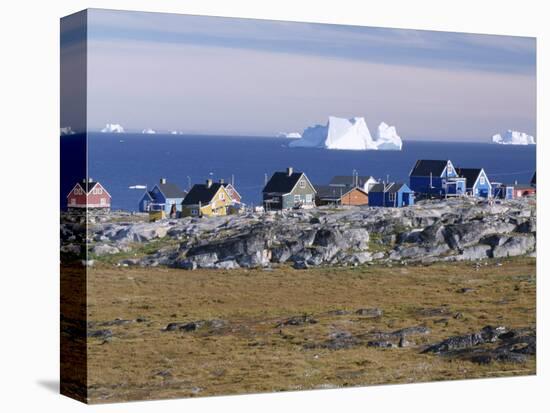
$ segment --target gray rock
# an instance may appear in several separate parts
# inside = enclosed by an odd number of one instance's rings
[[[371,341],[367,342],[367,346],[369,347],[388,348],[395,348],[396,346],[397,345],[389,341],[377,340],[375,341]]]
[[[518,235],[511,237],[503,244],[494,248],[492,254],[494,258],[509,257],[515,256],[524,255],[534,250],[535,246],[535,240],[534,236],[530,235]]]
[[[108,329],[101,329],[99,330],[88,330],[87,333],[87,337],[90,338],[110,339],[113,335],[112,331]]]
[[[381,317],[383,314],[383,310],[379,308],[362,308],[357,310],[356,310],[355,314],[366,317],[372,318]]]
[[[451,337],[429,347],[422,352],[425,353],[442,353],[471,347],[488,342],[494,342],[498,337],[507,330],[503,327],[496,327],[486,326],[481,331],[471,334]]]
[[[105,244],[98,244],[100,245],[96,245],[92,248],[91,252],[97,256],[102,256],[116,254],[120,252],[120,250],[116,247]]]
[[[61,247],[60,250],[61,253],[77,255],[80,255],[81,251],[81,246],[76,244],[66,244]]]
[[[294,316],[285,320],[282,321],[276,325],[276,329],[284,326],[298,326],[306,324],[316,324],[317,320],[312,317],[308,315],[304,315],[300,316]]]
[[[305,261],[297,261],[293,264],[293,268],[296,269],[300,270],[309,268],[309,266],[307,262]]]
[[[215,264],[215,268],[221,269],[225,269],[227,270],[239,268],[239,266],[237,262],[233,260],[227,260],[225,261],[221,261]]]

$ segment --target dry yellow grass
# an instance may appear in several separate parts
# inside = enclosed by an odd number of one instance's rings
[[[523,364],[499,363],[480,365],[465,361],[452,360],[432,354],[420,354],[421,346],[458,334],[474,332],[486,325],[503,325],[511,328],[535,325],[535,259],[506,260],[501,267],[491,263],[478,269],[470,263],[394,267],[320,268],[300,271],[284,267],[271,270],[187,271],[164,268],[116,268],[104,266],[91,269],[88,275],[88,321],[96,324],[118,318],[133,320],[144,317],[147,321],[104,327],[112,330],[114,336],[110,341],[94,338],[88,340],[88,377],[90,402],[100,402],[293,390],[362,385],[535,374],[535,358]],[[411,337],[414,347],[385,349],[362,346],[341,350],[307,349],[307,344],[325,341],[331,332],[342,331],[359,334],[377,330],[389,331],[422,324],[432,330],[431,335]],[[206,319],[224,319],[229,325],[220,331],[166,332],[161,330],[170,322],[182,322]],[[289,316],[311,314],[319,323],[275,328],[278,322]],[[385,315],[374,319],[357,315],[353,311],[367,307],[380,307]],[[448,309],[448,315],[427,316],[418,310],[436,308]],[[326,313],[337,308],[352,311],[347,315],[331,315]],[[466,294],[457,291],[462,288],[474,289]]]

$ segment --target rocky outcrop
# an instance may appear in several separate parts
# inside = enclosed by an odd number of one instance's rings
[[[324,207],[315,209],[263,214],[251,213],[224,217],[171,219],[144,223],[145,217],[123,213],[111,213],[93,217],[87,228],[86,238],[93,258],[120,256],[119,265],[157,266],[162,265],[185,269],[209,268],[224,269],[263,267],[288,263],[299,269],[323,265],[360,265],[368,263],[393,263],[478,260],[534,254],[536,247],[536,210],[534,201],[526,198],[492,204],[471,199],[452,199],[441,201],[423,201],[412,207],[400,208],[349,207],[337,209]],[[69,222],[61,227],[64,252],[79,251],[75,246],[75,232],[83,227],[80,222]]]
[[[526,362],[529,356],[536,356],[536,331],[532,328],[512,329],[510,330],[503,326],[497,327],[487,326],[475,333],[451,337],[424,349],[421,353],[433,353],[442,356],[455,359],[466,360],[480,364],[487,364],[494,361],[520,363]]]

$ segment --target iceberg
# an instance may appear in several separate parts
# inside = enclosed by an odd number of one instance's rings
[[[309,147],[344,150],[402,150],[402,139],[397,135],[396,128],[388,125],[383,122],[379,125],[377,136],[373,138],[363,117],[356,117],[348,119],[330,116],[326,125],[318,125],[306,128],[303,133],[301,139],[296,139],[289,143],[289,147]]]
[[[391,126],[385,123],[386,122],[381,122],[379,126],[378,126],[376,142],[379,150],[402,150],[402,141],[400,137],[397,133],[395,126]]]
[[[65,127],[61,127],[60,130],[60,136],[71,135],[75,134],[76,133],[72,128],[71,126],[67,126]]]
[[[495,134],[492,138],[492,142],[494,143],[506,145],[525,145],[536,144],[534,137],[525,133],[517,131],[511,130],[507,130],[503,135],[499,134]]]
[[[302,137],[302,135],[298,132],[280,132],[278,135],[278,137],[288,138],[293,139],[297,139]]]
[[[101,129],[101,132],[104,133],[123,133],[125,132],[123,127],[119,124],[113,124],[109,123],[107,124],[106,124],[105,128]]]
[[[150,128],[147,128],[142,130],[142,134],[154,134],[156,133],[155,130],[154,130]]]

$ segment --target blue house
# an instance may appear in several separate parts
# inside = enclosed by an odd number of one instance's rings
[[[368,198],[369,206],[382,207],[401,207],[414,205],[414,192],[404,183],[391,183],[387,184],[383,183],[379,183],[372,186],[369,191]]]
[[[156,184],[151,191],[146,191],[139,202],[139,211],[144,212],[164,210],[167,215],[175,212],[176,214],[182,210],[181,204],[186,195],[186,192],[182,190],[176,185],[172,183],[168,183],[165,178],[161,178],[159,184]]]
[[[456,172],[457,172],[459,176],[466,179],[466,193],[471,196],[477,197],[488,198],[493,196],[493,189],[491,184],[483,168],[457,168]]]
[[[491,182],[492,191],[492,195],[494,198],[503,199],[513,199],[514,195],[514,186],[496,182]]]
[[[455,168],[450,160],[418,160],[409,174],[410,182],[410,187],[415,193],[422,194],[426,196],[436,196],[440,197],[449,196],[456,196],[465,195],[466,189],[465,178],[460,177],[457,173]]]

